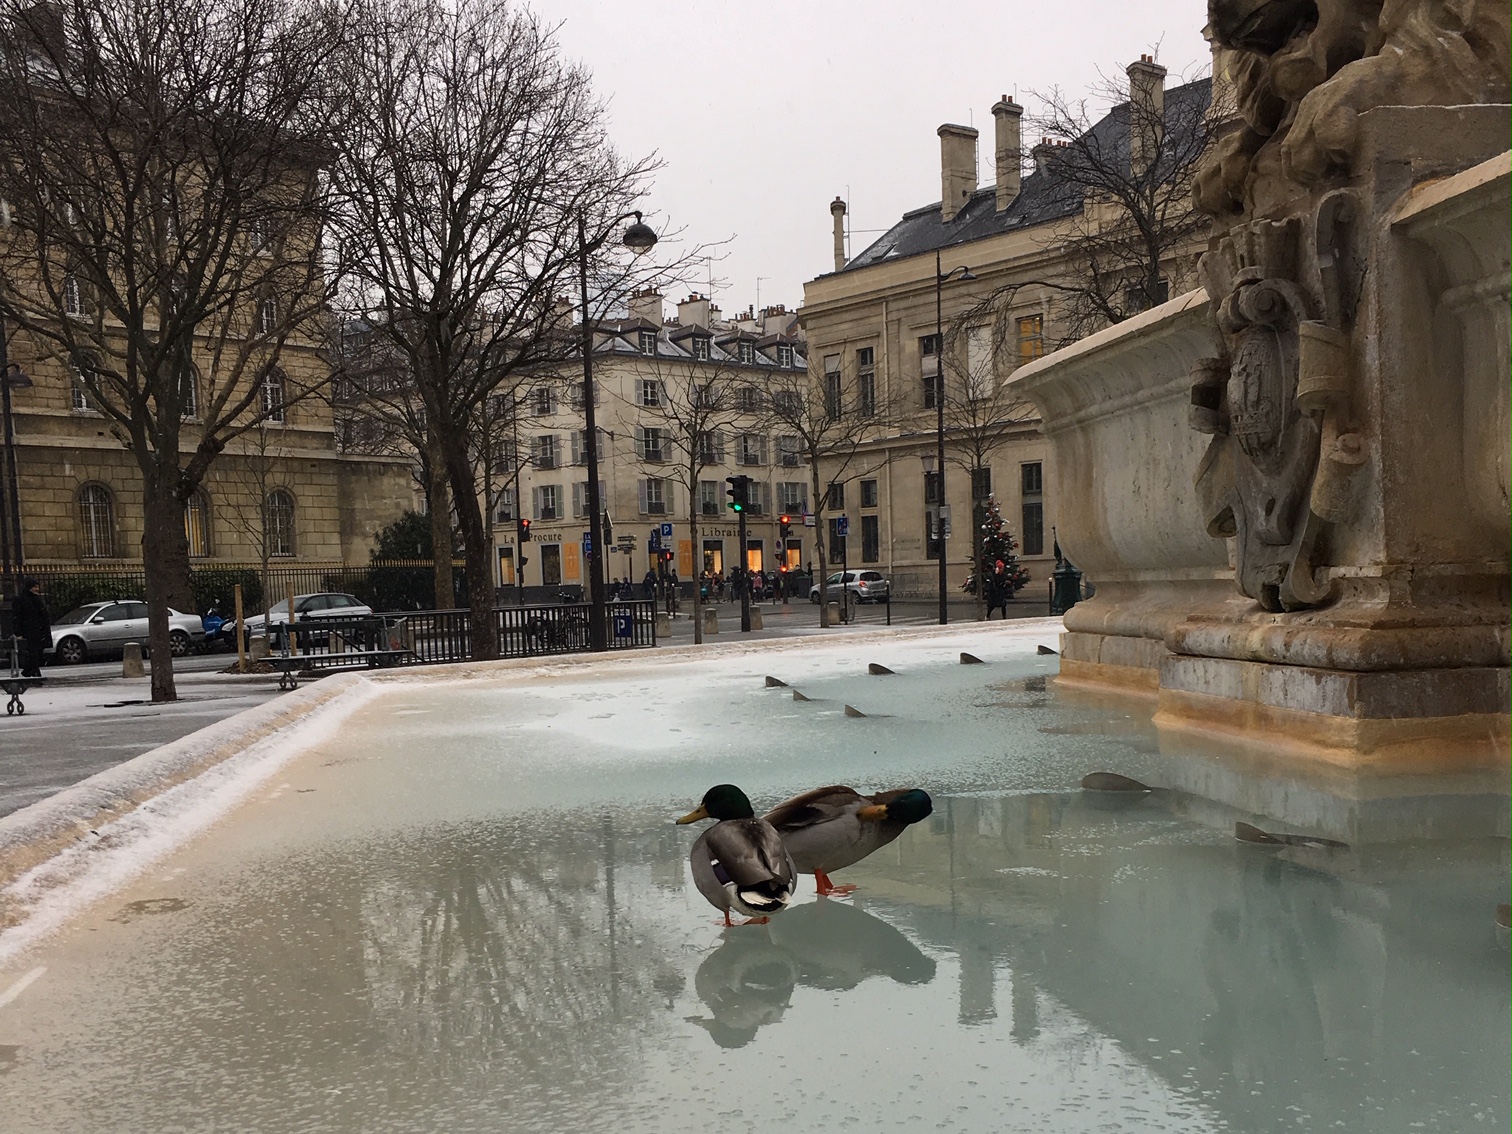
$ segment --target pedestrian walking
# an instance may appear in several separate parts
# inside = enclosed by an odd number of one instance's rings
[[[752,574],[751,578],[752,592],[752,601],[759,604],[763,598],[765,587],[764,573],[758,570]]]
[[[40,678],[43,651],[53,645],[49,615],[44,601],[41,596],[41,583],[33,578],[26,578],[12,601],[12,622],[14,635],[21,640],[22,676]]]
[[[999,559],[985,582],[987,607],[986,618],[990,620],[993,609],[1001,609],[1003,618],[1007,619],[1006,604],[1009,591],[1009,585],[1004,562]]]
[[[657,580],[656,572],[649,567],[642,581],[643,595],[645,599],[654,599],[656,596]]]

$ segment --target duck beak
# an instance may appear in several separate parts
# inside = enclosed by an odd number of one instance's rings
[[[693,811],[676,820],[676,825],[685,825],[700,821],[710,817],[705,806],[701,805]]]
[[[857,818],[863,821],[880,821],[887,818],[888,813],[886,805],[870,805],[857,810]]]

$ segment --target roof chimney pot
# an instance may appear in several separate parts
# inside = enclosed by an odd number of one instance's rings
[[[978,131],[971,127],[947,123],[939,127],[937,133],[941,140],[942,220],[948,223],[962,210],[977,187],[977,147]]]

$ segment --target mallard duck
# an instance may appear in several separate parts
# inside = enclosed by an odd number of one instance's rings
[[[700,835],[691,848],[690,859],[695,886],[715,908],[724,912],[725,926],[733,925],[729,915],[732,907],[759,924],[786,908],[796,888],[797,870],[779,835],[767,821],[757,818],[746,795],[735,785],[721,784],[706,792],[699,807],[676,821],[681,825],[711,818],[719,821]]]
[[[799,871],[814,874],[819,895],[853,892],[854,886],[834,886],[827,874],[853,864],[897,838],[906,827],[927,817],[933,811],[929,794],[919,789],[894,790],[866,796],[843,784],[816,789],[782,802],[764,816],[780,835]]]

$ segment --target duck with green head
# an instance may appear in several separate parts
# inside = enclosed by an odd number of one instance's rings
[[[853,892],[854,885],[836,886],[827,875],[832,872],[854,864],[895,839],[911,824],[921,821],[932,813],[932,801],[925,791],[915,788],[888,791],[866,796],[845,785],[832,785],[807,792],[780,803],[763,817],[777,830],[799,872],[814,873],[818,893],[823,896]]]
[[[756,817],[747,796],[735,785],[721,784],[706,792],[699,807],[676,821],[680,826],[709,818],[719,820],[700,835],[691,848],[690,859],[695,886],[714,907],[724,913],[724,925],[732,925],[730,910],[735,909],[759,924],[788,907],[796,886],[797,870],[779,834],[764,820]]]

